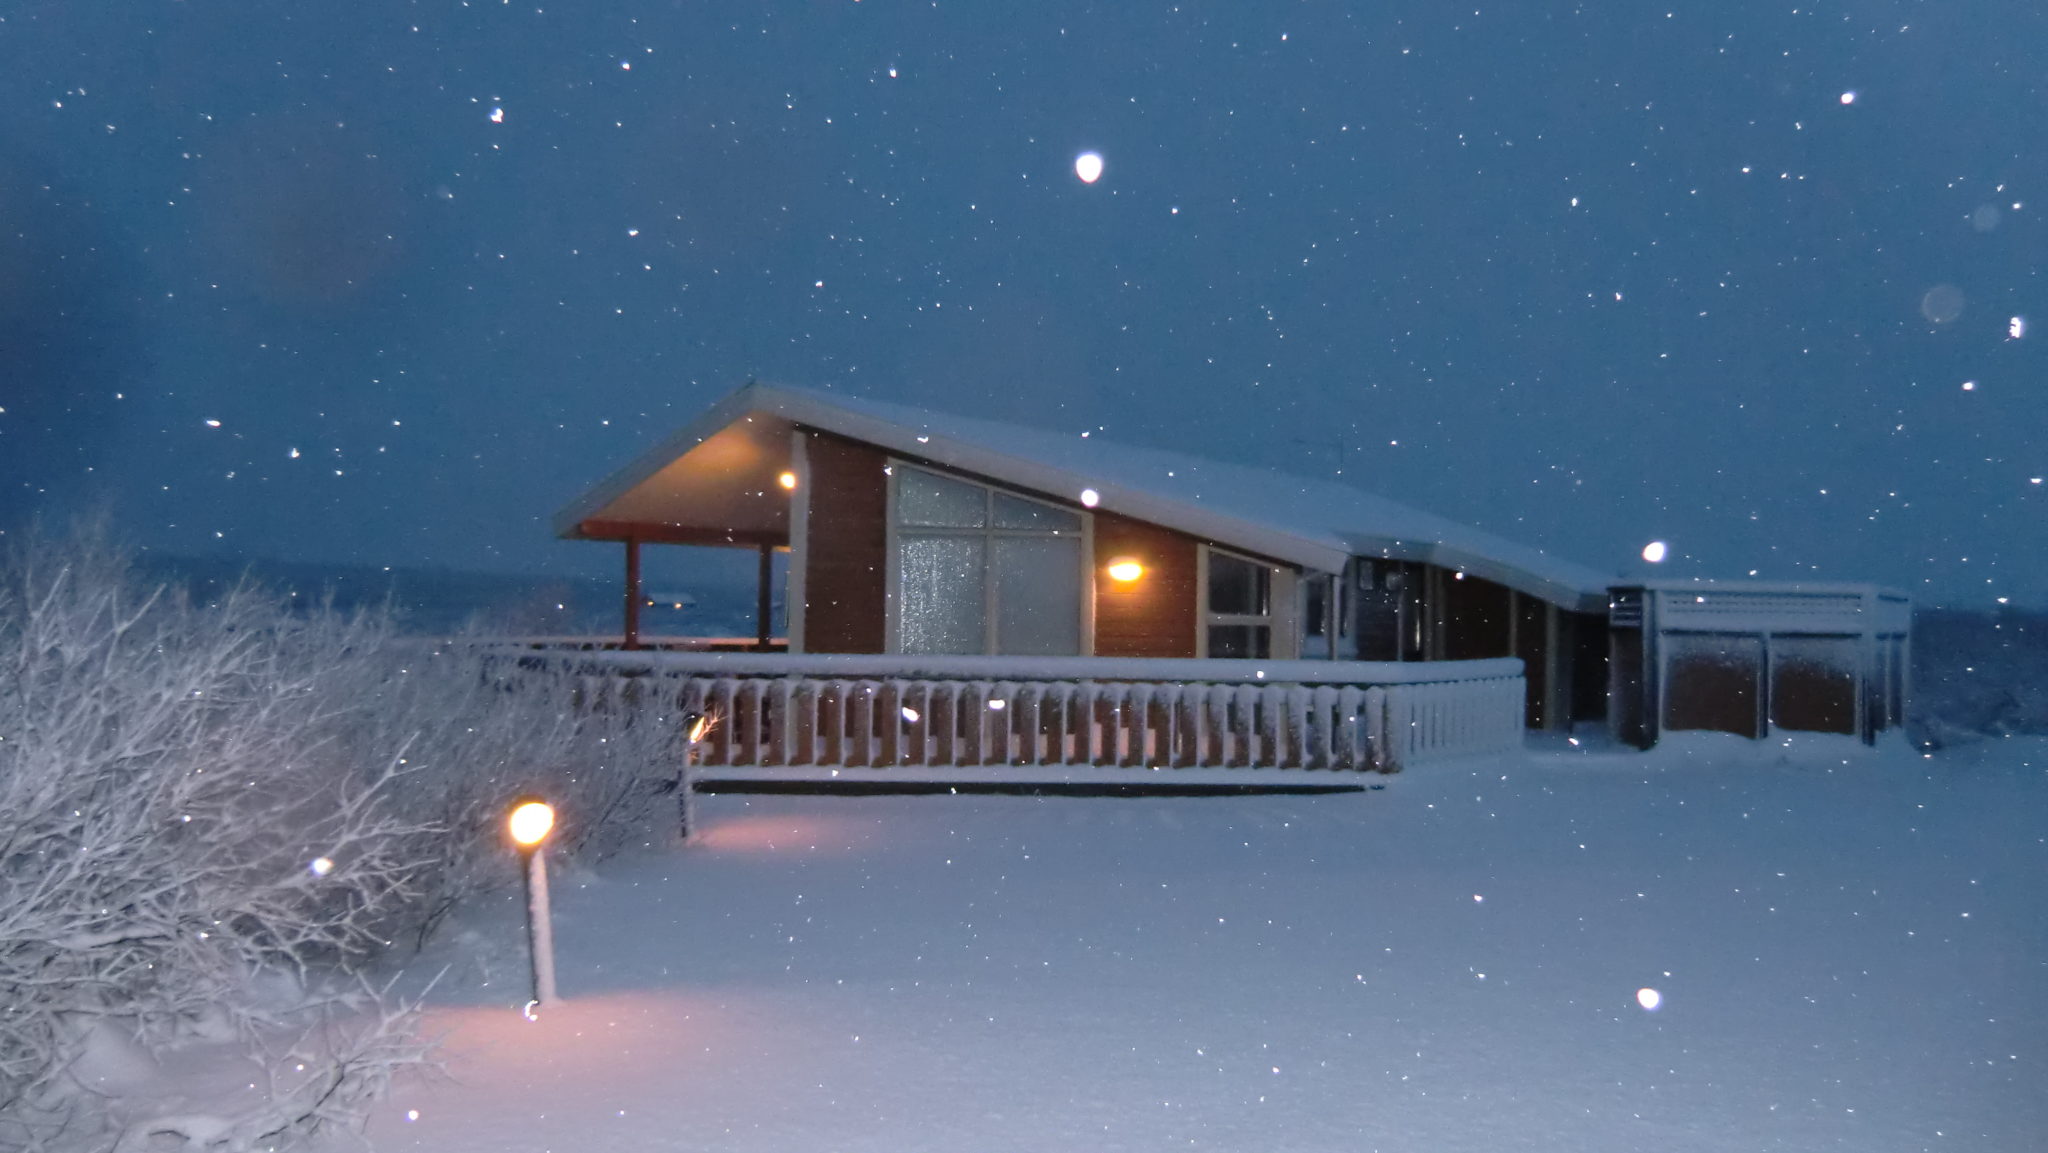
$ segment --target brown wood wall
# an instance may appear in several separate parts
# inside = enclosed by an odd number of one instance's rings
[[[1856,733],[1856,695],[1859,688],[1856,667],[1818,661],[1793,659],[1779,661],[1773,670],[1770,687],[1770,722],[1777,729],[1848,734]],[[1844,646],[1853,646],[1855,642],[1849,639]]]
[[[1197,587],[1197,540],[1162,527],[1098,510],[1093,521],[1095,576],[1095,654],[1101,656],[1194,658],[1199,620],[1199,591]],[[1115,582],[1102,571],[1111,559],[1131,555],[1145,564],[1145,576],[1129,585]]]
[[[1755,739],[1766,735],[1760,697],[1764,684],[1762,637],[1740,634],[1687,634],[1677,637],[1667,634],[1661,640],[1669,650],[1662,727],[1665,731],[1690,730],[1722,731]]]
[[[1440,583],[1444,599],[1440,610],[1444,626],[1444,644],[1441,659],[1452,660],[1486,659],[1519,655],[1512,651],[1510,622],[1514,598],[1511,590],[1502,585],[1467,574],[1462,581],[1446,570]],[[1541,660],[1539,644],[1535,659]]]
[[[825,434],[806,432],[808,508],[805,575],[804,648],[811,653],[880,653],[885,651],[887,548],[887,457],[871,446]]]

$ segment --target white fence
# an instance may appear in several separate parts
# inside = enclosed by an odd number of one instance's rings
[[[868,656],[606,652],[559,653],[583,671],[586,703],[593,708],[626,700],[674,708],[682,718],[707,717],[692,757],[701,768],[893,769],[910,767],[1091,766],[1100,768],[1390,770],[1438,757],[1483,754],[1518,748],[1524,732],[1524,690],[1521,662],[1513,659],[1430,663]]]

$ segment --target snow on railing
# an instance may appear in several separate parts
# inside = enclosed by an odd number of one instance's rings
[[[953,657],[613,652],[554,652],[583,671],[585,696],[593,705],[629,694],[646,703],[650,680],[660,685],[658,700],[688,717],[711,717],[694,750],[698,766],[860,768],[1023,765],[1176,768],[1270,768],[1391,771],[1429,759],[1519,748],[1524,726],[1522,662],[1514,659],[1405,663],[1023,657]]]

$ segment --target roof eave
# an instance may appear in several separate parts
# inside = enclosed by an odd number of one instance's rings
[[[1080,504],[1084,488],[1096,491],[1096,509],[1149,522],[1239,550],[1320,572],[1339,573],[1353,555],[1426,562],[1469,572],[1577,611],[1605,611],[1609,585],[1620,583],[1590,570],[1581,575],[1559,561],[1557,573],[1547,573],[1438,541],[1418,541],[1339,532],[1311,536],[1274,527],[1188,501],[1172,499],[919,426],[907,425],[833,404],[829,398],[752,379],[555,514],[552,527],[561,539],[602,539],[585,530],[585,521],[721,430],[754,413],[769,414],[807,428],[867,443],[907,458],[920,459]]]
[[[558,539],[610,539],[585,533],[584,522],[686,453],[758,407],[754,399],[765,387],[751,381],[722,399],[679,430],[618,469],[557,512],[551,525]]]
[[[823,403],[807,395],[760,384],[753,385],[764,406],[796,424],[872,444],[900,455],[967,472],[1080,504],[1084,488],[1097,492],[1096,509],[1151,522],[1241,550],[1317,571],[1340,572],[1349,554],[1340,541],[1307,538],[1184,502],[1171,501],[1067,469],[962,440],[928,429],[916,429]]]

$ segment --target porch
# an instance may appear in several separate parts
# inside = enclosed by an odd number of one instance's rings
[[[693,740],[688,769],[697,785],[731,782],[1209,785],[1334,783],[1334,777],[1520,748],[1524,730],[1523,663],[1514,658],[1420,663],[1080,657],[1010,657],[591,650],[538,642],[518,650],[521,661],[564,661],[580,675],[585,707],[654,707]]]

